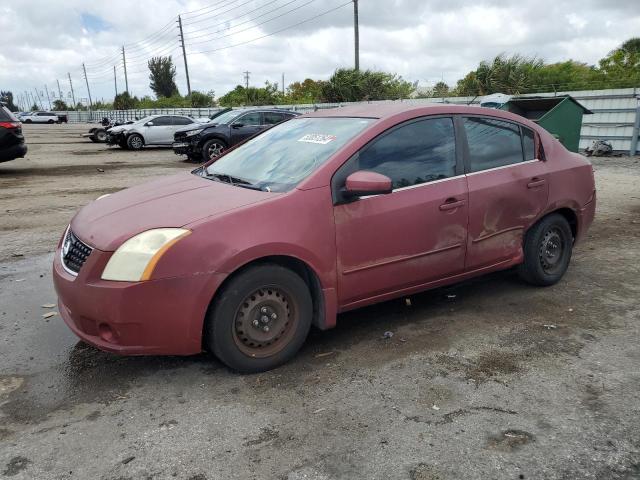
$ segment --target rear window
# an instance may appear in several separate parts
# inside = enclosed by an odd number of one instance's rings
[[[11,111],[7,108],[3,106],[0,106],[0,120],[17,122],[19,121]]]

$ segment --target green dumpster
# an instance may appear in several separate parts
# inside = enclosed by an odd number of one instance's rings
[[[515,113],[535,122],[552,134],[570,151],[578,153],[583,114],[592,114],[592,112],[583,106],[572,97],[568,95],[551,97],[513,97],[500,108]]]

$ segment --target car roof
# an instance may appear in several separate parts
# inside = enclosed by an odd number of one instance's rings
[[[520,116],[506,111],[469,105],[460,105],[444,103],[422,104],[412,104],[404,102],[389,101],[377,103],[352,105],[311,112],[303,115],[303,117],[345,117],[370,118],[383,120],[403,114],[413,113],[415,116],[445,114],[458,114],[485,115],[504,118],[510,120],[528,124],[530,123]]]

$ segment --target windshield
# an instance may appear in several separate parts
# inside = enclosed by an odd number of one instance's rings
[[[294,187],[326,161],[340,148],[374,121],[373,119],[331,117],[333,118],[297,118],[277,125],[228,153],[202,171],[203,175],[225,180],[243,186],[242,184],[268,191],[287,191]]]
[[[230,123],[241,114],[246,112],[242,110],[238,111],[239,110],[232,110],[215,117],[211,121],[211,123],[218,124],[226,124]]]

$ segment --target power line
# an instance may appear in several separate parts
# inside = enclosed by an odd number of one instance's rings
[[[209,33],[205,33],[197,35],[190,35],[198,32],[208,31],[209,29],[217,26],[226,24],[232,21],[250,14],[278,1],[279,0],[272,0],[254,9],[248,11],[242,14],[208,26],[194,30],[185,30],[189,35],[190,38],[197,38],[211,34]],[[261,17],[267,14],[282,8],[299,0],[290,0],[290,1],[281,6],[269,11],[264,14],[260,15],[241,23],[237,24],[233,27],[229,27],[219,30],[213,33],[217,33],[228,29],[233,28]]]
[[[213,9],[217,8],[217,6],[222,4],[226,2],[226,0],[222,0],[222,1],[210,6],[204,7],[190,11],[184,12],[180,14],[185,17],[190,15],[196,12],[199,12],[203,10]],[[192,15],[192,19],[193,18],[197,17],[203,14],[198,14],[200,15]]]
[[[253,2],[255,0],[246,0],[245,2],[223,11],[216,11],[215,16],[219,16],[238,8]],[[192,20],[185,21],[183,25],[190,25],[201,22],[208,21],[211,17],[206,17],[201,19],[190,21]],[[227,7],[236,3],[241,0],[232,0],[229,4],[225,5]],[[211,11],[210,14],[213,14],[214,11]],[[194,18],[196,17],[191,17]]]
[[[352,4],[351,0],[345,3],[304,20],[280,29],[268,34],[235,44],[204,51],[196,52],[191,52],[191,54],[199,54],[210,53],[232,48],[248,44],[277,34],[304,24],[326,15],[346,6]]]
[[[293,8],[285,12],[262,22],[255,24],[250,27],[231,33],[205,40],[200,40],[189,44],[190,46],[193,45],[210,42],[210,41],[228,37],[253,29],[277,19],[281,18],[308,5],[312,3],[317,0],[309,0],[303,4]]]

